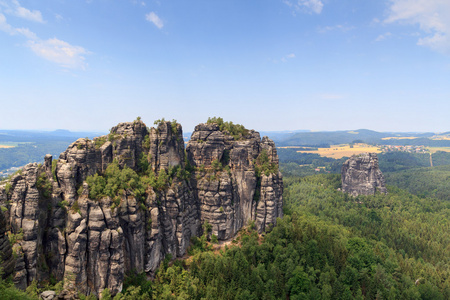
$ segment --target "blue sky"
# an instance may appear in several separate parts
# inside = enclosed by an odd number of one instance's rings
[[[92,0],[88,1],[58,0],[0,0],[0,129],[32,129],[107,130],[119,122],[132,121],[139,115],[150,127],[154,120],[162,118],[179,120],[185,131],[192,131],[195,125],[206,121],[209,116],[218,116],[260,131],[305,129],[318,130],[345,130],[365,128],[380,131],[450,131],[450,0],[230,0],[172,1]]]

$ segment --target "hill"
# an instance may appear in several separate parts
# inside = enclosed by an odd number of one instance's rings
[[[22,167],[28,163],[35,162],[43,162],[43,158],[47,153],[57,157],[62,152],[74,141],[82,137],[87,137],[92,138],[99,134],[94,132],[71,132],[67,130],[45,131],[8,130],[0,130],[0,145],[6,145],[10,147],[6,148],[0,148],[0,177],[13,173],[16,170],[10,168]]]
[[[356,143],[362,143],[384,145],[419,145],[435,147],[446,147],[450,146],[450,139],[437,139],[435,133],[409,133],[387,132],[380,132],[364,129],[358,129],[360,130],[340,131],[303,132],[290,133],[281,136],[268,134],[279,146],[302,146],[325,147],[332,145]]]

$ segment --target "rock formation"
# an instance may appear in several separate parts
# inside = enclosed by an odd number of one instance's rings
[[[361,154],[354,155],[343,164],[341,172],[342,188],[343,191],[354,196],[363,195],[373,195],[378,192],[386,194],[387,190],[386,190],[384,177],[378,166],[378,158],[376,153],[363,153]]]
[[[185,150],[181,126],[175,122],[160,122],[156,128],[147,128],[143,122],[137,120],[131,123],[121,123],[111,129],[110,134],[90,140],[81,138],[73,143],[55,160],[47,154],[43,165],[30,164],[8,181],[0,183],[0,204],[5,212],[0,214],[0,249],[3,254],[3,268],[7,274],[12,274],[17,287],[24,289],[35,280],[40,281],[53,277],[59,281],[64,279],[65,296],[69,298],[71,292],[99,295],[107,287],[113,295],[121,291],[125,273],[130,271],[153,273],[167,254],[175,258],[184,255],[192,237],[202,235],[202,224],[206,222],[212,225],[212,232],[219,240],[232,238],[241,227],[253,221],[260,234],[270,228],[282,214],[282,177],[278,169],[278,159],[274,143],[266,137],[261,139],[258,132],[251,130],[237,138],[215,124],[198,124]],[[5,231],[16,240],[11,249]]]

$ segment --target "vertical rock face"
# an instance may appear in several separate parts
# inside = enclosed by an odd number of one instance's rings
[[[12,253],[12,249],[9,240],[8,236],[6,234],[6,228],[7,224],[6,219],[1,210],[0,211],[0,250],[1,256],[0,267],[3,271],[3,277],[5,278],[12,274],[14,270],[15,262]]]
[[[354,155],[343,164],[341,174],[343,191],[354,196],[363,195],[373,195],[377,192],[383,193],[387,193],[384,177],[378,166],[378,158],[376,153],[364,153],[362,154]]]
[[[261,140],[259,133],[252,130],[245,132],[243,136],[237,140],[226,131],[220,131],[218,124],[199,124],[195,129],[186,149],[188,159],[191,165],[195,167],[194,190],[200,206],[200,215],[202,222],[207,221],[212,225],[212,233],[220,239],[227,239],[233,237],[240,228],[251,221],[255,221],[258,231],[262,232],[271,224],[275,224],[276,218],[282,216],[282,175],[277,169],[266,174],[258,169],[258,158],[262,155],[267,157],[267,165],[278,165],[278,158],[274,142],[265,137]]]
[[[43,165],[30,164],[8,181],[0,184],[0,204],[5,212],[0,212],[0,249],[4,255],[3,268],[7,274],[14,274],[14,283],[23,290],[34,280],[41,281],[54,277],[58,281],[63,280],[67,295],[77,292],[98,295],[107,287],[113,295],[121,291],[125,272],[131,271],[152,273],[168,253],[175,257],[185,255],[191,237],[202,235],[202,223],[208,221],[212,226],[212,233],[220,239],[230,239],[244,225],[254,220],[259,233],[269,229],[282,214],[282,177],[277,168],[278,160],[274,143],[266,137],[261,140],[258,132],[250,131],[237,140],[226,131],[220,131],[218,124],[199,124],[185,150],[181,125],[163,121],[155,128],[148,129],[140,120],[129,123],[121,123],[111,129],[110,135],[91,139],[78,139],[55,161],[47,154]],[[111,170],[121,172],[120,183],[109,181]],[[16,240],[10,247],[6,232]]]

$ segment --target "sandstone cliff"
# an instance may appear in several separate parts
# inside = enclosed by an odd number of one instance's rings
[[[377,192],[386,194],[385,180],[383,175],[378,166],[378,158],[376,153],[364,153],[362,154],[354,155],[343,164],[341,173],[342,187],[343,191],[354,196],[363,195],[373,195]]]
[[[202,234],[202,224],[207,221],[212,225],[212,233],[220,239],[232,238],[241,227],[253,220],[259,232],[267,231],[282,214],[282,177],[278,170],[278,159],[274,143],[265,136],[262,140],[256,131],[248,131],[237,139],[216,124],[199,124],[185,150],[181,126],[175,122],[160,122],[156,128],[148,129],[142,121],[138,120],[131,123],[121,123],[111,129],[110,134],[93,140],[79,139],[68,147],[56,161],[48,154],[43,165],[30,164],[8,181],[0,184],[0,206],[7,208],[4,215],[0,213],[0,248],[4,254],[3,268],[9,274],[13,274],[15,285],[23,290],[35,280],[42,281],[53,277],[64,282],[66,296],[73,292],[98,295],[107,287],[113,295],[121,291],[125,272],[131,271],[153,273],[167,254],[177,257],[185,254],[191,238]],[[15,244],[10,247],[5,231],[15,238]]]

